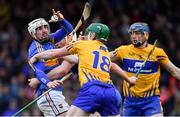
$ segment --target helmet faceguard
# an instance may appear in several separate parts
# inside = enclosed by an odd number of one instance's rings
[[[86,30],[86,34],[95,33],[96,37],[95,35],[96,39],[100,39],[106,41],[107,41],[108,38],[110,34],[110,31],[107,25],[100,23],[92,23],[92,24],[88,26]]]
[[[47,21],[43,18],[39,18],[37,19],[36,19],[32,21],[28,24],[28,31],[31,36],[36,39],[35,32],[36,34],[36,29],[41,26],[45,25],[49,26],[48,27],[50,33],[50,27],[48,23],[49,22],[45,22]],[[40,40],[39,39],[39,41],[40,41]]]

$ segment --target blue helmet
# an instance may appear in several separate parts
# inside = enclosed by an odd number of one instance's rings
[[[147,32],[149,33],[150,31],[149,27],[147,23],[139,22],[135,23],[134,23],[129,27],[128,32],[128,33],[132,33],[133,31],[137,31],[142,33],[143,35],[146,31]]]

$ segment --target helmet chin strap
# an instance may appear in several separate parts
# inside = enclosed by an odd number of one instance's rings
[[[143,35],[145,35],[145,40],[142,42],[143,41],[139,41],[135,44],[133,44],[135,48],[136,47],[140,47],[141,46],[147,41],[148,37],[148,33],[144,32]]]
[[[138,41],[135,45],[133,42],[134,47],[139,47],[143,45],[147,40],[146,39],[142,42],[143,41]]]

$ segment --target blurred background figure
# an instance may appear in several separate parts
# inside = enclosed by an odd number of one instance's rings
[[[0,49],[0,115],[2,116],[7,113],[14,113],[14,110],[19,110],[33,99],[33,90],[28,85],[27,79],[32,77],[33,74],[27,62],[27,49],[31,42],[26,25],[35,18],[42,17],[49,21],[51,14],[51,9],[60,10],[64,15],[68,21],[72,23],[74,27],[75,27],[81,15],[86,0],[54,0],[50,2],[47,0],[36,0],[36,2],[29,0],[23,1],[25,0],[0,0]],[[158,46],[163,48],[174,64],[178,67],[180,67],[180,22],[180,18],[179,14],[180,10],[180,1],[176,0],[105,0],[94,0],[91,16],[86,25],[80,28],[82,29],[92,22],[101,22],[106,24],[110,27],[111,33],[108,45],[109,49],[113,50],[122,44],[129,44],[130,42],[126,29],[129,25],[135,22],[145,22],[149,24],[151,30],[149,42],[152,44],[158,38]],[[178,107],[180,102],[180,82],[176,80],[163,69],[162,72],[160,84],[162,104],[164,109],[164,115],[180,115],[180,108]],[[67,101],[71,104],[71,102],[76,96],[79,86],[76,80],[67,80],[64,85],[65,96],[67,97]],[[35,104],[33,106],[22,113],[22,115],[41,115]],[[113,74],[112,76],[114,83],[121,92],[122,90],[122,84],[118,77]],[[52,33],[53,32],[58,29],[58,25],[54,22],[51,26]]]

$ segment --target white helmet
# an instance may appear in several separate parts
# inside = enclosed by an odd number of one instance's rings
[[[46,25],[47,25],[50,32],[50,27],[48,23],[49,22],[45,22],[47,21],[43,18],[39,18],[37,19],[36,19],[32,21],[28,24],[28,31],[30,35],[35,36],[34,34],[36,33],[36,29],[41,26]]]

